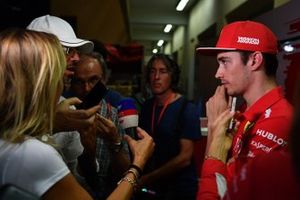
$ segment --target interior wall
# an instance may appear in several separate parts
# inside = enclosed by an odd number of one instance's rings
[[[278,84],[284,88],[287,99],[292,103],[293,103],[294,92],[295,88],[295,84],[300,77],[299,72],[300,74],[300,17],[299,8],[300,4],[300,0],[292,0],[285,4],[280,4],[276,9],[271,12],[266,13],[256,18],[255,20],[260,21],[267,25],[277,36],[282,47],[283,45],[288,43],[294,46],[294,51],[290,52],[286,52],[280,47],[278,57],[279,62],[279,66],[277,72],[277,80]]]
[[[275,0],[274,3],[275,1],[274,6],[275,8],[279,7],[289,2],[291,0]]]
[[[184,46],[185,48],[185,40],[187,36],[186,33],[186,27],[182,25],[183,26],[179,26],[175,31],[173,35],[172,42],[173,48],[173,52],[176,52],[176,61],[179,66],[181,70],[180,81],[180,87],[183,91],[183,93],[186,93],[187,83],[188,76],[187,75],[187,68],[185,65],[184,59],[185,53]]]
[[[170,42],[168,43],[164,46],[164,52],[165,54],[169,54],[170,55],[172,53],[171,44]]]
[[[222,13],[226,14],[230,12],[247,1],[247,0],[227,0],[222,4],[224,5],[222,5],[224,12]],[[248,0],[248,1],[252,1],[250,0]]]
[[[216,21],[217,21],[217,15],[218,17],[217,9],[219,0],[203,0],[198,2],[192,10],[189,17],[188,28],[189,26],[189,38],[191,39],[195,39],[199,33],[203,31]]]
[[[79,16],[75,20],[75,26],[78,26],[76,31],[78,36],[89,39],[96,39],[105,43],[118,44],[124,45],[129,42],[129,37],[125,25],[125,19],[123,18],[119,0],[89,0],[88,3],[84,0],[51,0],[51,14],[63,17],[70,17]],[[107,30],[115,30],[113,33],[104,31]],[[107,19],[110,19],[108,24]]]
[[[174,52],[179,50],[184,44],[184,26],[179,26],[174,32],[172,40],[173,46],[173,50]]]

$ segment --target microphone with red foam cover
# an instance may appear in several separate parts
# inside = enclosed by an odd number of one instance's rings
[[[118,113],[119,123],[121,127],[125,130],[126,134],[130,135],[131,137],[136,138],[136,127],[138,126],[138,122],[139,118],[137,109],[136,108],[134,100],[131,98],[123,98],[118,104]]]

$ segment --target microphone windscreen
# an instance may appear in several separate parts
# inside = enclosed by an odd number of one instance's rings
[[[130,98],[123,98],[119,103],[117,109],[118,107],[118,114],[119,122],[120,126],[124,129],[135,127],[139,126],[138,125],[138,113],[135,104],[134,100]]]

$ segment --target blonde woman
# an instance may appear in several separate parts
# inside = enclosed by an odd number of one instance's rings
[[[53,35],[45,33],[19,29],[11,29],[0,34],[0,146],[0,186],[4,185],[8,183],[15,185],[44,199],[92,199],[86,191],[78,184],[59,154],[49,143],[51,142],[48,136],[52,133],[55,108],[63,87],[62,79],[66,64],[66,62],[63,50],[57,38]],[[141,140],[136,141],[127,136],[125,137],[134,155],[133,165],[125,174],[119,183],[115,191],[110,195],[109,199],[129,199],[131,196],[142,169],[153,150],[154,144],[151,137],[141,129],[137,129]],[[105,119],[97,117],[97,125],[105,127]]]

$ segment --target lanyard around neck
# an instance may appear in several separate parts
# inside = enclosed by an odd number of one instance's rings
[[[171,93],[165,101],[164,101],[162,110],[160,111],[159,116],[157,122],[157,126],[158,126],[166,109],[171,102],[172,99],[176,97],[176,95],[177,94],[173,93],[172,94]],[[154,101],[152,112],[152,123],[151,121],[152,134],[154,134],[154,129],[155,131],[154,127],[155,115],[155,111],[157,106],[157,102],[158,103],[156,99]]]

